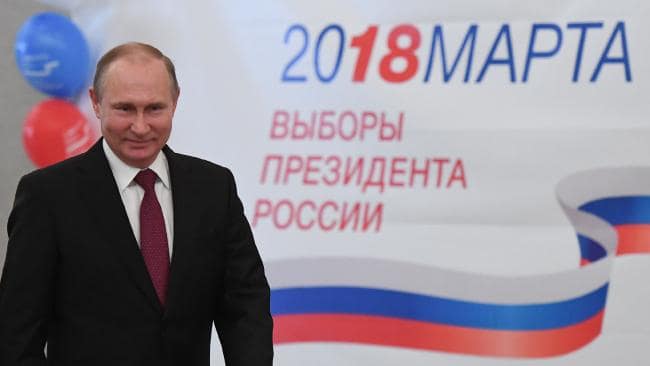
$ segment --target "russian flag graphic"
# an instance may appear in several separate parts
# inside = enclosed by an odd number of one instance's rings
[[[557,198],[577,233],[581,256],[581,266],[576,265],[576,269],[557,273],[519,277],[481,275],[405,262],[378,259],[339,257],[290,259],[267,263],[267,270],[272,286],[272,313],[275,321],[274,342],[278,344],[301,342],[348,342],[487,356],[532,358],[557,356],[572,352],[589,343],[600,334],[605,311],[611,265],[616,254],[650,253],[650,189],[639,184],[639,175],[650,183],[650,170],[641,168],[616,168],[590,171],[574,174],[557,185]]]

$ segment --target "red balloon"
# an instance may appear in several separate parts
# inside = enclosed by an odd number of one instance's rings
[[[63,100],[55,99],[48,99],[34,106],[25,119],[23,130],[23,145],[28,156],[37,167],[44,167],[58,162],[86,151],[98,138],[97,134],[85,117],[74,104]]]

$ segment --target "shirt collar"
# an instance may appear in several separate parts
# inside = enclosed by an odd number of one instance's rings
[[[130,185],[135,177],[141,169],[129,165],[122,161],[113,151],[104,138],[102,142],[102,147],[120,192],[121,192]],[[168,163],[165,154],[160,151],[153,163],[148,168],[154,171],[163,184],[168,189],[170,189],[170,181]]]

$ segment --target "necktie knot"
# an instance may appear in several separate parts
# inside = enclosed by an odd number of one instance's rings
[[[143,188],[145,192],[150,191],[154,189],[154,185],[156,181],[157,175],[152,169],[146,169],[139,172],[134,179],[135,182]]]

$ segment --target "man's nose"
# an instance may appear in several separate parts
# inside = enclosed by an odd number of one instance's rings
[[[137,135],[144,135],[150,131],[150,127],[146,120],[145,115],[144,117],[144,112],[140,111],[141,112],[138,112],[132,124],[131,125],[131,131]]]

